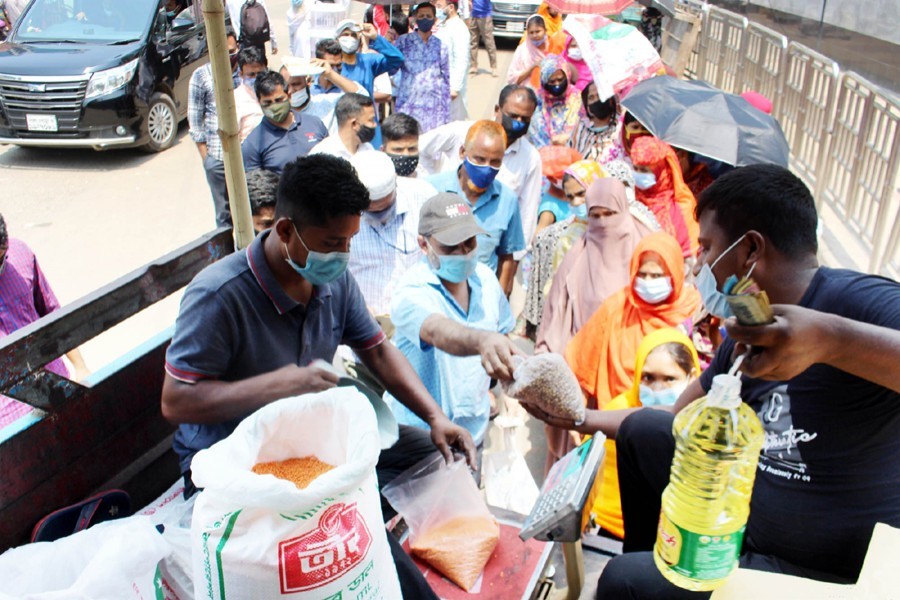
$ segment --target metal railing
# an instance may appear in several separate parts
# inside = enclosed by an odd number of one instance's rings
[[[770,29],[724,9],[688,1],[688,13],[702,15],[701,29],[694,51],[682,74],[686,78],[703,79],[728,92],[737,94],[753,89],[773,101],[773,115],[779,120],[791,148],[791,168],[813,191],[820,207],[825,203],[857,237],[869,254],[868,271],[900,278],[900,197],[900,100],[853,72],[842,73],[835,61]]]

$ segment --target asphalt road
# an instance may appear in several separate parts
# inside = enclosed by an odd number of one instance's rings
[[[213,209],[200,158],[187,133],[186,123],[182,123],[175,147],[154,156],[137,150],[60,150],[0,146],[0,211],[6,220],[10,235],[26,242],[34,250],[44,272],[61,303],[67,304],[191,241],[215,227]],[[176,294],[81,347],[88,366],[94,371],[173,323],[180,294]],[[490,116],[504,80],[482,73],[469,79],[470,114],[473,118]],[[284,54],[289,49],[286,15],[290,0],[269,0],[271,18]],[[501,42],[499,71],[504,74],[515,45]],[[360,14],[366,6],[354,1],[353,14]],[[276,69],[283,53],[269,57]],[[488,65],[482,49],[481,65]]]

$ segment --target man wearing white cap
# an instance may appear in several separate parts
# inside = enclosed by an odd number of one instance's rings
[[[351,159],[360,180],[368,189],[371,203],[368,210],[363,213],[359,230],[352,240],[349,268],[358,284],[369,309],[383,324],[389,314],[392,294],[399,280],[409,268],[419,262],[423,254],[417,242],[419,213],[426,200],[438,193],[427,183],[430,193],[422,194],[419,187],[409,186],[407,178],[397,178],[391,159],[383,152],[373,151],[358,154]]]
[[[513,356],[521,353],[506,335],[513,328],[514,320],[505,294],[492,270],[478,260],[475,252],[479,236],[485,233],[465,199],[456,194],[445,192],[430,198],[421,209],[418,226],[418,245],[427,258],[409,269],[393,294],[391,317],[396,330],[393,341],[411,363],[428,390],[453,422],[467,429],[477,444],[483,442],[489,419],[490,407],[489,391],[491,378],[510,381],[514,369]],[[398,402],[392,402],[392,409],[399,423],[421,427],[428,426]]]

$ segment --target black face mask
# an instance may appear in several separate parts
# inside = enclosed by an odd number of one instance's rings
[[[361,143],[369,143],[375,138],[376,128],[360,124],[360,128],[357,135]]]
[[[560,97],[564,95],[568,87],[568,81],[566,80],[561,83],[553,85],[548,84],[544,84],[542,87],[551,95],[556,97]]]
[[[408,176],[415,172],[419,162],[419,155],[402,155],[387,153],[388,156],[392,161],[394,165],[395,171],[398,176]]]
[[[614,105],[606,101],[598,100],[589,104],[587,107],[589,114],[594,117],[601,120],[607,119],[611,117],[614,111]]]
[[[508,115],[502,112],[501,122],[502,126],[506,133],[508,146],[510,145],[527,133],[529,126],[528,122],[513,119]]]

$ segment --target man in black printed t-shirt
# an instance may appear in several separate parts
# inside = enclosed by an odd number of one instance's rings
[[[886,278],[818,266],[815,203],[805,185],[787,170],[769,165],[754,165],[723,175],[699,197],[697,211],[700,227],[700,253],[694,273],[705,304],[712,312],[723,312],[720,287],[732,275],[740,278],[750,273],[775,306],[776,324],[756,328],[737,326],[732,318],[725,322],[730,333],[707,371],[684,391],[673,410],[637,409],[620,424],[616,437],[619,477],[625,529],[625,554],[608,562],[598,584],[597,598],[703,598],[710,593],[687,592],[670,584],[657,571],[650,551],[655,541],[661,493],[667,484],[674,447],[672,421],[677,411],[708,392],[714,375],[728,371],[737,355],[747,348],[735,340],[752,344],[755,352],[742,368],[742,399],[757,411],[765,431],[741,558],[741,567],[844,583],[856,581],[876,522],[900,527],[900,378],[895,367],[900,361],[900,284]],[[610,411],[608,432],[622,419],[622,411]]]

